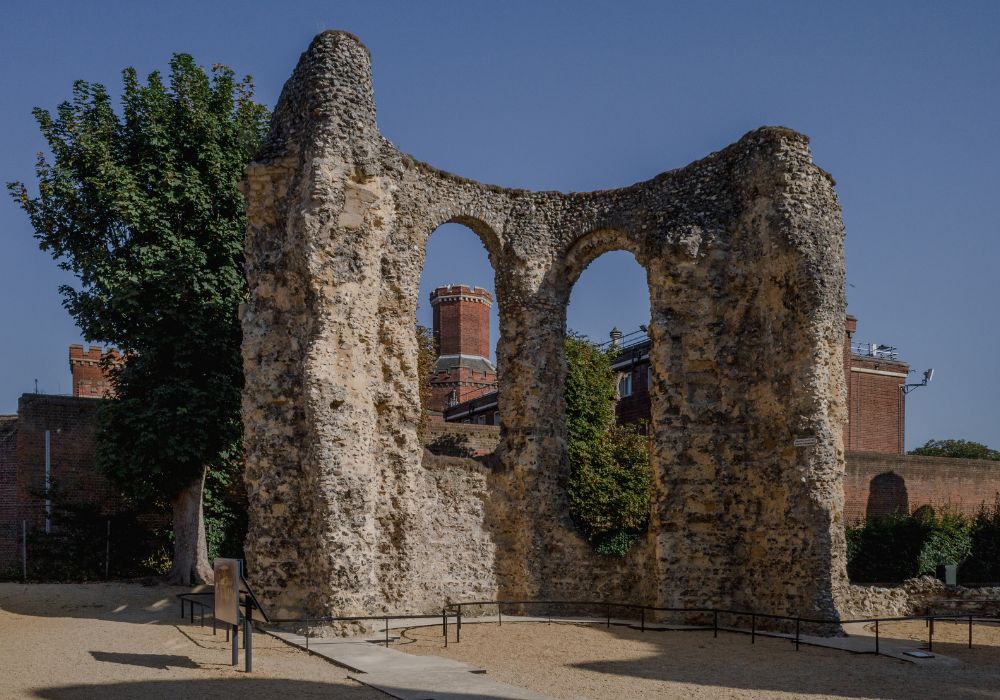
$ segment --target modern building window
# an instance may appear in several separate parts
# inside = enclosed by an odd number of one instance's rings
[[[499,412],[495,412],[493,416],[493,425],[498,426],[500,425],[500,416]]]
[[[632,395],[632,377],[630,372],[622,375],[621,376],[618,383],[618,398],[624,398]]]

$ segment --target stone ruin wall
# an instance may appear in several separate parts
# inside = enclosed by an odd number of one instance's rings
[[[813,164],[806,137],[783,128],[761,128],[705,159],[627,188],[589,193],[532,192],[484,185],[434,169],[400,152],[377,132],[369,52],[356,38],[341,32],[323,32],[312,42],[282,92],[265,150],[247,172],[247,270],[250,293],[243,315],[246,386],[243,404],[250,516],[247,556],[251,580],[276,617],[439,610],[443,600],[473,597],[622,599],[668,606],[742,606],[778,613],[834,615],[847,588],[842,512],[844,393],[841,347],[844,333],[843,228],[831,178]],[[584,268],[604,251],[631,251],[647,272],[651,303],[653,471],[656,484],[649,535],[625,560],[597,557],[572,528],[567,506],[562,344],[569,291]],[[425,456],[417,436],[419,413],[414,319],[427,237],[447,221],[465,224],[481,237],[493,265],[502,326],[498,349],[502,441],[489,464],[473,468]],[[794,447],[799,436],[816,436],[816,446]]]

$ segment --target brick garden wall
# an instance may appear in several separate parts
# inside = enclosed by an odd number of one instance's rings
[[[0,416],[0,572],[16,566],[19,560],[18,547],[18,531],[16,492],[16,416]]]
[[[1000,462],[992,461],[887,454],[868,452],[848,452],[846,456],[845,493],[845,518],[848,523],[854,523],[864,519],[866,515],[886,515],[901,509],[911,512],[922,505],[931,505],[936,509],[949,508],[972,515],[984,504],[992,505],[1000,494]]]
[[[18,466],[17,475],[18,520],[27,519],[29,529],[42,527],[44,522],[44,498],[39,495],[44,488],[45,454],[45,430],[50,431],[51,462],[51,483],[54,491],[64,493],[75,502],[104,504],[106,508],[112,508],[111,498],[112,492],[106,479],[96,470],[95,461],[97,414],[101,401],[93,398],[24,394],[19,398],[16,456]]]

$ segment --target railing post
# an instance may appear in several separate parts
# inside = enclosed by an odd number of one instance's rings
[[[970,614],[968,618],[968,648],[972,649],[973,644],[972,640],[973,630],[973,616]]]
[[[456,631],[456,642],[460,644],[460,640],[462,621],[462,607],[460,603],[458,606],[457,620]]]
[[[232,640],[231,659],[231,665],[234,667],[238,666],[239,643],[238,639],[239,635],[239,624],[233,624],[232,629],[231,642]]]
[[[934,624],[934,620],[933,616],[929,618],[929,626],[928,624],[929,632],[928,652],[933,651],[933,642]]]
[[[641,609],[641,631],[645,633],[645,607],[644,605]]]
[[[193,626],[194,620],[193,601],[189,601],[189,605],[188,605],[190,616],[190,624],[192,624]]]
[[[795,645],[796,651],[799,651],[800,637],[800,618],[796,618],[796,630]]]
[[[755,614],[751,614],[751,640],[752,644],[755,644],[756,628],[756,618]]]
[[[253,651],[252,649],[253,645],[252,632],[253,634],[252,619],[252,606],[248,595],[246,604],[244,642],[245,652],[245,669],[246,673],[251,673],[253,665]]]
[[[713,637],[717,639],[718,633],[718,610],[713,611]]]
[[[389,618],[385,616],[384,620],[385,628],[385,643],[387,649],[390,643],[389,638]]]
[[[607,604],[607,626],[608,630],[610,628],[611,614],[611,603]]]
[[[184,619],[185,615],[184,605],[185,601],[183,597],[182,597],[180,598],[179,598],[181,606],[181,614],[180,612],[181,619]]]
[[[875,652],[877,656],[880,652],[880,646],[879,625],[879,621],[877,618],[875,621]]]
[[[502,603],[499,602],[497,603],[498,607],[498,618],[499,626],[503,627],[502,626]]]

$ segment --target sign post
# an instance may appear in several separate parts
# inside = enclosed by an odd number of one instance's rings
[[[214,615],[220,621],[230,625],[232,632],[231,638],[232,644],[232,666],[238,665],[238,642],[240,618],[239,603],[239,595],[241,575],[241,561],[236,559],[221,559],[215,559],[214,566],[215,585],[214,590]]]
[[[231,632],[232,654],[232,666],[238,666],[239,644],[239,630],[241,623],[244,627],[245,669],[247,673],[252,672],[253,610],[257,609],[265,622],[269,622],[269,618],[254,594],[249,584],[243,577],[242,560],[234,559],[216,559],[214,563],[215,584],[214,593],[215,619],[226,624],[227,633]],[[242,618],[239,607],[241,590],[245,592],[244,602],[245,608]]]

